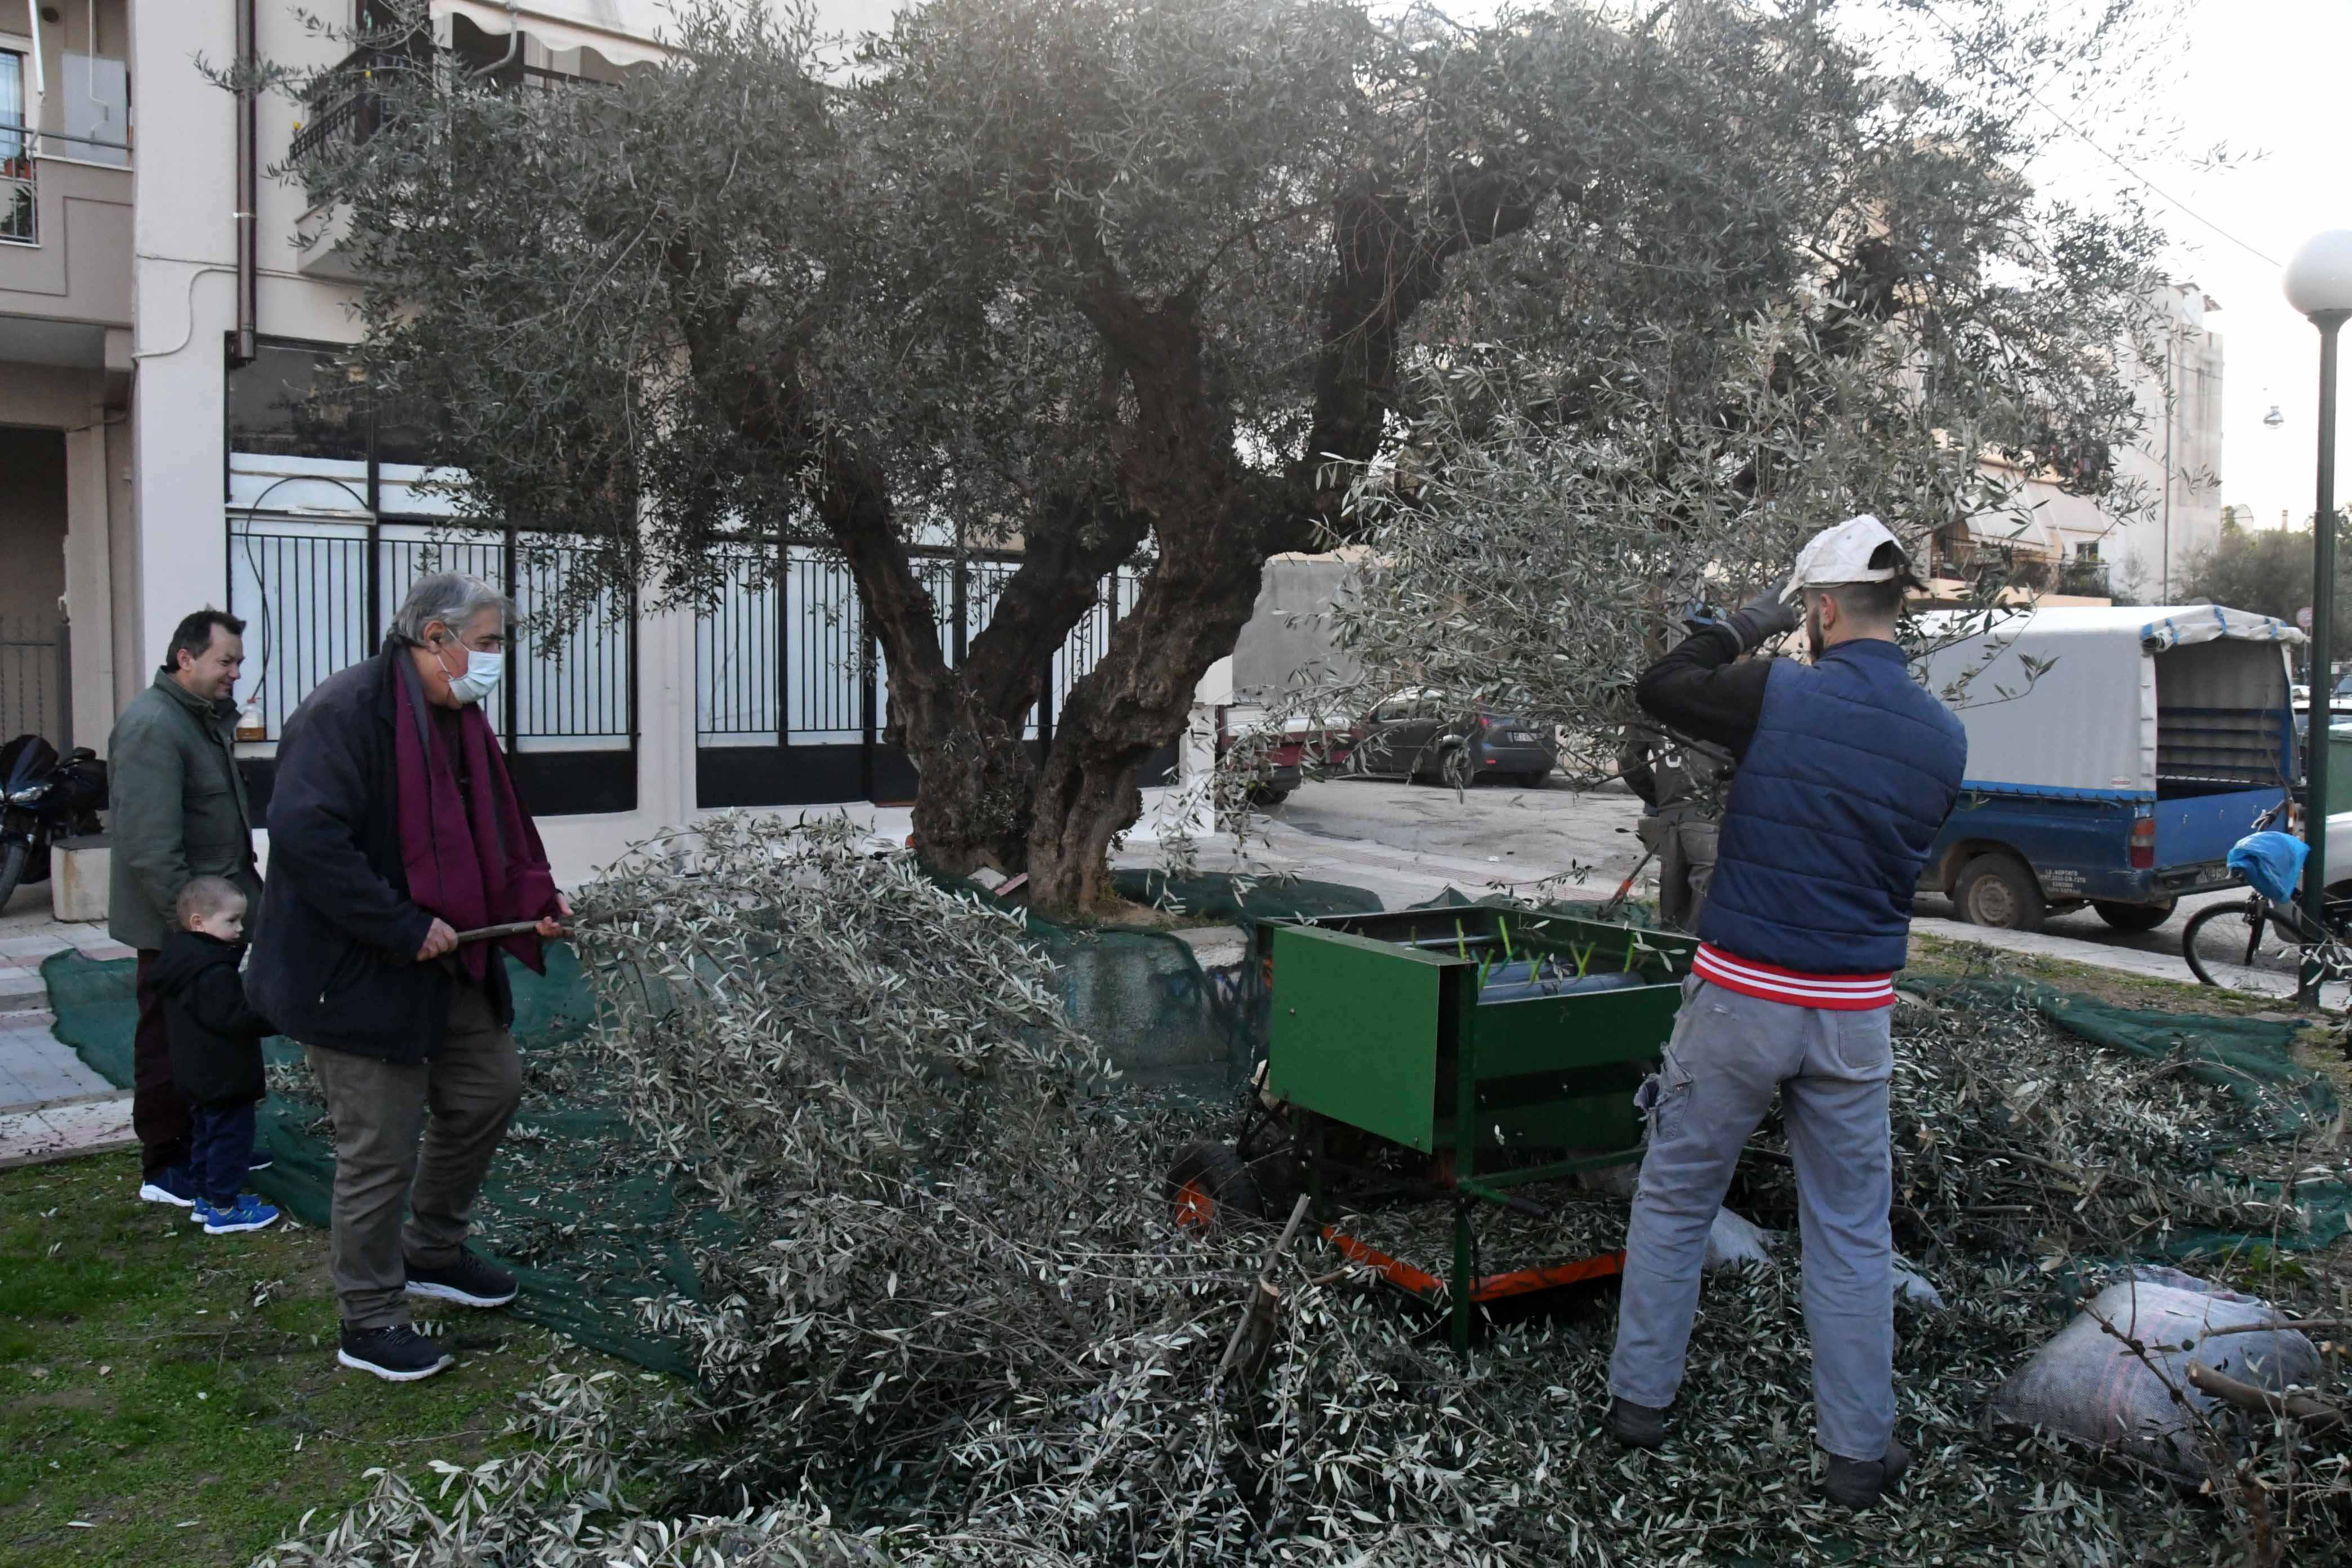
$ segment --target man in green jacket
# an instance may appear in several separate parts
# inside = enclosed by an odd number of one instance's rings
[[[243,621],[209,607],[190,615],[176,626],[156,680],[121,714],[110,742],[110,931],[117,941],[136,950],[138,1016],[134,1043],[133,1128],[142,1148],[142,1199],[187,1207],[198,1194],[188,1170],[192,1120],[174,1084],[162,1006],[152,975],[181,890],[194,876],[227,878],[257,909],[261,895],[246,790],[235,763],[233,691],[241,668]]]

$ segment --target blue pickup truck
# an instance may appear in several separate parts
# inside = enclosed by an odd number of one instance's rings
[[[2060,607],[1988,616],[1948,613],[1924,617],[1930,642],[1926,680],[1962,718],[1969,745],[1963,795],[1933,848],[1920,889],[1950,895],[1963,920],[1988,926],[2032,931],[2049,915],[2090,906],[2115,928],[2143,931],[2164,922],[2180,896],[2235,883],[2225,859],[2230,847],[2284,798],[2298,771],[2287,649],[2305,639],[2293,626],[2249,613],[2200,605],[2171,607]]]

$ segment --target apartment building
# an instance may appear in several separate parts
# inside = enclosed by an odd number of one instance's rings
[[[192,607],[221,604],[249,621],[239,746],[257,796],[266,799],[281,723],[319,679],[372,652],[407,584],[438,564],[504,584],[527,615],[556,595],[576,543],[559,534],[453,527],[446,502],[423,487],[425,453],[401,417],[342,377],[334,352],[353,336],[354,282],[335,241],[336,216],[267,174],[303,138],[367,135],[374,123],[364,92],[310,104],[263,95],[248,106],[205,74],[240,57],[328,65],[344,46],[305,26],[299,0],[0,0],[0,731],[102,747],[116,710],[153,677],[173,625]],[[583,871],[662,827],[713,808],[908,798],[914,773],[884,734],[888,673],[863,629],[848,574],[809,542],[778,538],[740,545],[732,589],[709,615],[658,613],[613,595],[551,637],[524,626],[494,714],[561,869]],[[516,90],[565,90],[659,60],[666,10],[659,0],[433,0],[434,44]],[[921,557],[951,654],[982,626],[1014,558],[942,542]],[[1045,682],[1031,732],[1045,741],[1058,700],[1100,654],[1139,585],[1130,574],[1108,581]]]
[[[2151,298],[2150,323],[2142,345],[2118,349],[2133,359],[2133,396],[2144,420],[2140,440],[2114,458],[2116,482],[2131,488],[2150,503],[2143,513],[2119,525],[2090,498],[2064,493],[2053,474],[2024,474],[2000,464],[2004,477],[2020,480],[2033,519],[2021,525],[2012,513],[1978,519],[1938,542],[1939,575],[1960,580],[1994,563],[2063,602],[2126,593],[2139,603],[2163,604],[2178,599],[2193,555],[2217,542],[2221,529],[2223,342],[2210,320],[2221,308],[2192,281],[2161,287]]]

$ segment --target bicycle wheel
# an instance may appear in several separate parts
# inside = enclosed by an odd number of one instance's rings
[[[2294,973],[2299,959],[2299,944],[2267,918],[2259,900],[2238,903],[2209,905],[2191,918],[2182,931],[2183,954],[2198,981],[2208,985],[2227,985],[2226,971],[2232,968],[2255,968]]]

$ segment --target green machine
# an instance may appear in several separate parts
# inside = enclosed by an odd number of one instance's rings
[[[1196,1144],[1169,1174],[1180,1218],[1205,1221],[1221,1203],[1259,1211],[1304,1185],[1327,1239],[1407,1290],[1448,1303],[1454,1346],[1466,1350],[1478,1303],[1620,1271],[1622,1252],[1487,1277],[1476,1276],[1475,1212],[1486,1205],[1546,1215],[1511,1189],[1640,1159],[1641,1118],[1633,1097],[1670,1036],[1696,941],[1679,935],[1555,915],[1472,906],[1264,921],[1255,929],[1253,963],[1267,999],[1267,1056],[1257,1110],[1232,1150]],[[1454,1206],[1452,1260],[1444,1279],[1333,1230],[1339,1204],[1450,1200]]]

